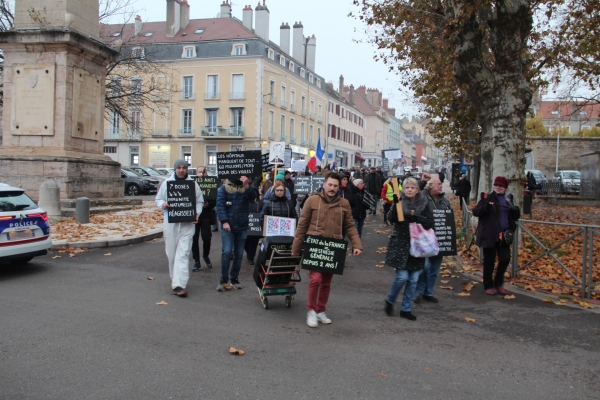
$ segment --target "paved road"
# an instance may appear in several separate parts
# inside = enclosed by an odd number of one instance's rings
[[[213,253],[214,269],[192,273],[187,300],[171,296],[162,241],[118,248],[90,250],[75,257],[48,255],[20,268],[0,267],[0,399],[174,399],[193,398],[394,399],[410,398],[443,399],[537,399],[600,399],[600,315],[577,309],[560,307],[520,295],[513,301],[483,295],[477,287],[470,297],[457,297],[457,291],[437,291],[440,304],[415,305],[416,323],[383,314],[383,298],[393,278],[393,270],[374,267],[383,257],[374,248],[387,245],[387,236],[373,232],[382,227],[370,219],[365,228],[366,255],[350,260],[344,275],[335,277],[328,312],[334,324],[313,329],[305,325],[306,282],[299,283],[299,293],[290,310],[284,307],[283,298],[272,298],[270,310],[263,310],[252,284],[250,266],[244,264],[241,280],[245,286],[243,290],[220,293],[215,290],[219,276],[218,250]],[[247,351],[241,358],[228,354],[229,345]],[[448,283],[459,289],[461,278]],[[214,249],[220,249],[220,237],[215,238]],[[477,319],[475,323],[464,322],[465,316]],[[156,303],[162,300],[170,304],[157,307]]]

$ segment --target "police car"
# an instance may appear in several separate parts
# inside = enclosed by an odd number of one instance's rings
[[[29,261],[34,257],[45,255],[52,246],[52,241],[50,237],[50,227],[47,212],[37,206],[33,200],[26,195],[23,189],[13,187],[0,183],[0,262],[7,261],[25,263]]]

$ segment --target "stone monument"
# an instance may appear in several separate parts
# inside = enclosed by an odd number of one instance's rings
[[[120,177],[120,164],[103,154],[104,93],[106,65],[118,56],[118,51],[99,41],[99,0],[16,0],[14,29],[0,33],[0,47],[4,52],[4,105],[2,117],[3,141],[0,151],[0,181],[26,190],[32,197],[37,198],[40,186],[47,179],[53,179],[58,185],[63,198],[76,198],[82,196],[93,198],[123,197],[123,183]]]

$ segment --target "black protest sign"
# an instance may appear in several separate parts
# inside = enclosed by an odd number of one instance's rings
[[[214,177],[199,177],[195,176],[194,178],[199,186],[203,194],[204,200],[216,200],[217,196],[218,188],[223,185],[221,179]]]
[[[366,191],[363,191],[363,204],[368,208],[373,211],[376,211],[377,201],[374,196],[370,193]]]
[[[319,188],[321,188],[325,180],[325,177],[323,176],[312,176],[312,181],[311,190],[312,192],[316,192]]]
[[[262,168],[262,172],[267,172],[273,169],[274,169],[274,165],[270,164],[269,163],[269,157],[270,153],[264,153],[266,154],[262,154],[261,159]]]
[[[294,187],[294,194],[307,194],[311,192],[312,188],[312,178],[309,176],[298,176],[300,177],[296,177]]]
[[[313,271],[337,274],[342,275],[344,270],[346,253],[348,242],[343,240],[329,238],[325,238],[320,236],[306,235],[304,243],[304,250],[302,262],[302,268]]]
[[[382,161],[382,166],[381,170],[384,172],[390,172],[389,159],[385,158],[383,158]]]
[[[217,153],[217,174],[219,179],[239,179],[242,175],[251,178],[260,176],[262,172],[261,155],[261,150],[252,150],[250,151],[224,152]]]
[[[167,214],[169,223],[192,222],[196,221],[196,202],[195,189],[196,183],[192,180],[184,180],[180,181],[167,181],[167,204],[169,205]]]
[[[433,209],[434,224],[434,228],[439,244],[439,256],[448,256],[457,254],[456,235],[456,228],[453,210],[449,209]]]
[[[249,213],[249,220],[247,234],[249,236],[263,236],[262,233],[262,226],[260,222],[260,213]]]

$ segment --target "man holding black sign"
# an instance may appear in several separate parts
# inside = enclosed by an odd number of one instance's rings
[[[354,224],[352,213],[349,202],[345,199],[341,198],[339,193],[340,181],[339,175],[335,173],[329,173],[325,179],[323,190],[308,198],[305,203],[298,223],[292,248],[292,254],[296,256],[300,254],[306,236],[339,239],[343,239],[343,230],[348,235],[352,243],[353,255],[358,257],[362,252],[362,246],[358,232]],[[307,303],[308,311],[306,324],[310,327],[318,327],[318,323],[330,324],[331,320],[324,314],[330,291],[330,286],[333,274],[331,273],[308,270],[310,278]]]
[[[155,201],[158,207],[164,211],[164,228],[163,232],[165,244],[165,249],[168,259],[170,276],[172,281],[171,285],[175,295],[183,298],[187,295],[186,288],[189,277],[189,254],[191,249],[195,228],[204,205],[203,195],[199,187],[191,177],[187,175],[188,165],[187,160],[177,159],[174,164],[175,173],[163,182],[156,196]],[[186,219],[190,222],[175,222]],[[191,190],[191,197],[185,194]]]

